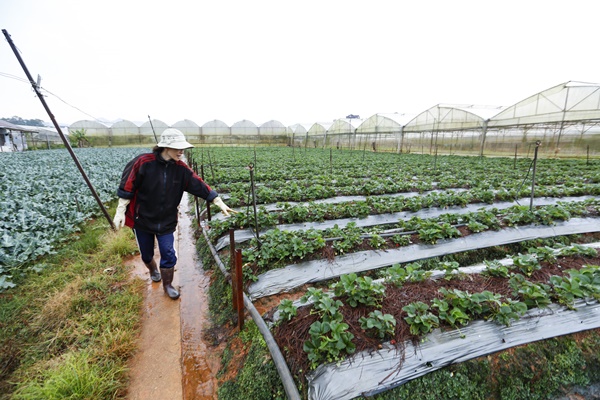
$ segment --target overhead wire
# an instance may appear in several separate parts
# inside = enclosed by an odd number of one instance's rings
[[[63,99],[54,93],[50,91],[39,85],[36,85],[38,89],[57,99],[66,105],[74,109],[91,118],[97,122],[105,124],[104,122],[96,117],[73,105]],[[18,76],[3,72],[0,72],[0,76],[6,77],[7,78],[16,80],[27,84],[28,85],[31,83],[26,79]]]
[[[0,72],[0,76],[3,76],[8,78],[17,80],[25,83],[29,83],[26,79],[18,76],[14,75],[8,73]]]

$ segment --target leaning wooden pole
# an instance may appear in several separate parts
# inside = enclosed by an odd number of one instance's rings
[[[32,77],[7,31],[4,28],[2,31],[4,35],[15,55],[26,75],[35,92],[42,104],[67,149],[95,199],[109,223],[112,229],[116,231],[116,228],[111,217],[106,209],[76,156],[69,142],[63,133],[54,116],[50,110],[43,96],[40,92],[37,84]]]

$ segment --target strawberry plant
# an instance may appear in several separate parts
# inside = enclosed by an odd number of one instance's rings
[[[512,257],[513,263],[516,268],[520,271],[527,276],[531,276],[533,272],[540,270],[542,267],[539,262],[538,256],[535,253],[531,254],[522,254],[520,253],[516,256]]]
[[[543,261],[552,263],[556,262],[556,255],[554,249],[547,246],[543,246],[541,247],[533,247],[528,249],[528,252],[535,255],[540,262],[544,262]]]
[[[560,205],[551,205],[546,207],[537,209],[533,212],[539,222],[545,225],[554,225],[554,221],[559,220],[567,220],[571,218],[571,214],[567,208]]]
[[[282,318],[278,321],[288,321],[290,320],[297,315],[297,307],[294,305],[292,300],[286,299],[282,299],[278,308],[278,309],[280,313],[280,318]]]
[[[313,303],[313,309],[310,311],[317,314],[324,320],[327,321],[336,321],[340,322],[343,318],[338,309],[344,305],[340,300],[336,300],[328,296],[324,296],[317,301]]]
[[[385,286],[381,283],[372,281],[374,280],[367,276],[359,277],[354,273],[349,273],[351,274],[342,275],[337,283],[332,284],[331,287],[337,297],[347,296],[347,302],[350,306],[355,307],[359,304],[370,306],[379,306],[385,292]]]
[[[393,284],[399,287],[403,285],[405,281],[407,276],[407,272],[405,268],[404,268],[399,264],[395,264],[385,270],[382,274],[384,277],[385,281]]]
[[[560,256],[579,255],[589,257],[595,257],[598,255],[598,251],[592,247],[584,246],[577,244],[570,246],[566,246],[558,250],[558,255]]]
[[[391,241],[397,245],[400,246],[406,246],[410,244],[411,244],[410,236],[408,235],[404,235],[396,234],[391,237]]]
[[[440,240],[445,238],[444,232],[442,227],[438,223],[431,221],[433,222],[428,222],[423,224],[421,228],[418,230],[419,238],[425,242],[431,244],[436,244]]]
[[[426,221],[421,227],[418,231],[419,237],[422,240],[427,243],[436,244],[438,240],[455,237],[460,237],[460,231],[446,222],[440,223],[433,221]]]
[[[454,276],[454,272],[457,271],[460,266],[458,262],[454,261],[443,261],[445,262],[440,262],[438,265],[438,269],[440,269],[444,271],[444,277],[447,281],[448,280],[452,279]]]
[[[387,243],[385,239],[379,235],[377,234],[373,234],[370,239],[369,241],[369,245],[374,248],[378,249],[386,245]]]
[[[498,308],[493,311],[491,319],[506,326],[510,326],[510,322],[514,320],[518,320],[527,310],[527,306],[522,302],[516,300],[508,299],[501,303]]]
[[[445,288],[440,288],[439,291],[444,297],[444,298],[451,306],[456,307],[462,310],[466,313],[476,316],[486,316],[494,307],[494,305],[500,304],[500,295],[499,295],[486,291],[471,294],[466,291],[455,289],[449,290]]]
[[[432,272],[423,270],[418,263],[409,263],[404,267],[406,271],[406,280],[409,282],[421,282],[427,279],[431,276]]]
[[[581,298],[592,297],[596,299],[600,299],[600,267],[594,266],[589,266],[578,270],[567,270],[568,276],[554,276],[550,277],[550,282],[553,290],[559,302],[572,309],[575,298]]]
[[[420,336],[428,333],[439,326],[439,321],[438,317],[429,311],[429,306],[421,301],[418,301],[407,305],[401,309],[408,314],[404,319],[409,325],[410,333],[416,336]]]
[[[523,275],[519,274],[514,274],[509,280],[509,284],[513,291],[513,294],[521,298],[528,308],[541,308],[546,307],[551,304],[550,291],[550,286],[542,283],[534,283],[527,281]]]
[[[501,228],[500,220],[498,219],[496,215],[499,211],[496,209],[489,210],[481,210],[476,213],[472,214],[471,216],[475,221],[480,223],[484,225],[493,230],[497,230]]]
[[[310,327],[309,332],[310,338],[303,344],[303,349],[307,354],[312,370],[322,363],[327,362],[334,362],[343,359],[343,353],[352,354],[355,350],[355,346],[352,342],[354,335],[347,331],[349,326],[346,323],[334,321],[315,321]]]
[[[513,206],[504,213],[503,217],[503,221],[509,226],[513,226],[529,224],[536,222],[536,216],[528,207],[524,206]]]
[[[497,260],[489,261],[484,259],[484,263],[486,267],[482,272],[482,274],[497,277],[507,278],[509,275],[509,267],[505,266]]]
[[[301,303],[305,303],[309,302],[314,303],[318,302],[326,296],[323,291],[323,290],[319,288],[309,287],[304,295],[300,298]]]
[[[468,229],[472,232],[476,233],[484,231],[490,228],[486,225],[475,220],[470,219],[467,225]]]
[[[267,267],[274,263],[296,259],[303,259],[307,256],[325,247],[325,241],[320,232],[313,229],[309,229],[305,231],[292,232],[288,231],[282,231],[278,229],[272,229],[263,234],[260,239],[260,243],[256,238],[252,239],[251,248],[242,250],[243,257],[246,262],[256,263],[260,269]]]
[[[349,251],[363,241],[362,236],[362,230],[353,222],[351,222],[343,229],[334,230],[330,233],[337,233],[341,235],[341,238],[340,238],[334,242],[333,247],[337,254],[343,254]]]
[[[433,272],[423,270],[418,263],[408,263],[404,267],[399,264],[395,264],[383,271],[381,274],[386,281],[400,287],[406,282],[422,282],[431,276]]]
[[[466,314],[464,310],[459,307],[451,306],[445,299],[434,298],[432,302],[432,307],[436,308],[438,313],[439,319],[446,322],[452,327],[456,327],[459,325],[466,325],[470,321],[470,317]]]
[[[374,310],[366,317],[361,317],[359,320],[361,328],[366,331],[374,331],[373,336],[383,339],[387,337],[389,338],[394,336],[395,329],[396,325],[396,319],[392,315],[388,314],[384,314],[378,310]]]

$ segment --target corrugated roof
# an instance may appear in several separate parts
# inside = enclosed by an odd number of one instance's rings
[[[24,132],[37,132],[38,130],[22,128],[23,127],[18,126],[3,120],[0,120],[0,128]]]

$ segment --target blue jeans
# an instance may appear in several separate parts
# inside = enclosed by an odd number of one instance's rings
[[[160,268],[173,268],[177,261],[176,252],[174,248],[174,234],[172,233],[162,235],[158,235],[133,229],[134,231],[142,259],[144,263],[148,263],[152,261],[154,257],[154,253],[155,237],[157,239],[160,255]]]

